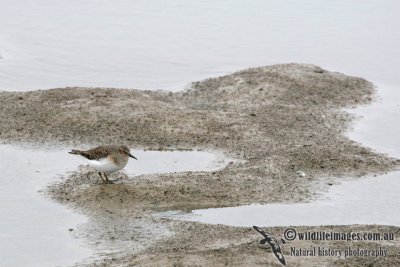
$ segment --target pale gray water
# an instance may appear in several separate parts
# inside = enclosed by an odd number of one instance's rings
[[[89,256],[92,252],[82,241],[74,239],[68,229],[75,228],[77,224],[81,224],[87,221],[85,217],[77,214],[59,204],[55,203],[41,195],[38,190],[43,188],[50,181],[68,170],[72,170],[77,167],[77,160],[65,160],[61,153],[53,152],[33,151],[2,145],[0,149],[0,168],[1,172],[0,195],[0,260],[2,266],[51,266],[70,265],[79,260]]]
[[[287,204],[283,203],[263,205],[253,205],[224,208],[195,210],[191,213],[187,214],[177,211],[166,212],[158,215],[172,218],[216,224],[223,224],[237,226],[250,226],[254,225],[263,226],[315,225],[375,224],[400,226],[400,207],[399,203],[400,193],[400,170],[380,176],[371,176],[356,179],[350,178],[338,185],[334,185],[317,200],[306,203]],[[380,98],[377,102],[349,111],[361,117],[354,124],[353,130],[348,133],[350,138],[374,149],[400,159],[400,127],[398,123],[400,116],[400,92],[394,88],[382,86],[378,90]]]
[[[365,146],[370,147],[375,150],[400,159],[400,126],[399,122],[400,114],[400,86],[392,86],[380,85],[378,88],[378,100],[373,102],[372,104],[364,105],[348,111],[360,118],[354,122],[353,130],[349,131],[347,134],[350,138],[361,143]]]
[[[364,77],[370,80],[387,84],[400,85],[400,77],[397,73],[400,68],[399,44],[400,40],[400,2],[393,0],[335,0],[283,0],[279,1],[263,0],[241,1],[210,0],[200,1],[172,0],[167,1],[159,0],[51,0],[2,0],[0,7],[0,90],[19,90],[42,89],[69,86],[93,86],[179,90],[189,82],[250,67],[291,62],[313,63],[328,69]]]
[[[0,168],[1,172],[0,195],[0,265],[9,267],[18,266],[60,266],[69,265],[94,255],[95,251],[91,250],[82,240],[76,239],[68,229],[76,229],[77,225],[87,222],[86,217],[79,215],[63,206],[50,200],[37,191],[67,172],[76,170],[80,164],[86,164],[84,159],[67,153],[68,149],[62,149],[46,151],[37,149],[17,147],[6,145],[0,145]],[[196,151],[180,152],[133,151],[138,161],[130,160],[126,168],[126,172],[131,175],[187,171],[215,170],[224,166],[228,163],[228,159],[223,158],[222,154]]]

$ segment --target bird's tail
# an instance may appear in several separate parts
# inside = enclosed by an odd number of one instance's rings
[[[84,152],[79,150],[73,149],[69,152],[67,153],[78,155],[83,155],[84,153]]]
[[[73,149],[68,153],[72,154],[79,155],[88,159],[92,159],[92,157],[90,156],[91,155],[86,152],[88,151],[84,151]]]

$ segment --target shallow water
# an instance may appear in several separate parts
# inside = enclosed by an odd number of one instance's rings
[[[148,174],[161,173],[179,172],[190,171],[210,171],[217,170],[227,165],[231,161],[220,152],[192,151],[147,151],[139,150],[132,153],[139,160],[130,160],[125,168],[127,174],[130,175]]]
[[[43,89],[70,86],[92,86],[176,90],[193,81],[235,71],[244,68],[281,63],[300,62],[316,64],[328,69],[364,77],[370,80],[399,85],[400,52],[398,54],[400,16],[398,16],[399,2],[391,0],[339,0],[335,1],[303,0],[266,1],[262,0],[245,1],[235,0],[228,1],[140,0],[98,0],[72,1],[60,0],[2,0],[0,11],[0,90],[20,90]]]
[[[195,210],[188,214],[177,211],[172,211],[159,214],[158,216],[216,224],[223,224],[237,226],[249,226],[256,225],[260,226],[319,225],[371,224],[393,225],[400,226],[400,208],[399,204],[400,170],[379,176],[369,176],[355,179],[351,177],[345,181],[341,180],[340,184],[334,185],[317,200],[307,203],[285,204],[252,205],[224,208]],[[400,131],[398,120],[400,116],[400,92],[396,88],[383,86],[378,88],[379,100],[370,105],[366,105],[349,111],[359,116],[348,136],[354,140],[375,150],[400,159],[400,142],[398,138]]]
[[[33,151],[1,145],[0,165],[2,180],[0,184],[0,212],[1,216],[0,225],[0,257],[2,266],[43,266],[70,265],[77,261],[90,255],[92,251],[79,240],[74,239],[68,229],[75,228],[77,224],[81,224],[87,221],[85,217],[77,214],[59,204],[54,203],[40,194],[38,190],[46,186],[48,182],[67,171],[75,169],[77,163],[74,159],[65,161],[60,153],[54,152]]]
[[[392,86],[382,85],[378,87],[378,99],[371,104],[360,106],[355,109],[347,110],[359,117],[354,123],[352,127],[354,129],[346,133],[348,137],[358,142],[379,152],[387,154],[393,157],[400,158],[400,126],[399,122],[400,114],[400,86]]]
[[[69,229],[76,229],[77,225],[81,225],[87,222],[86,218],[59,204],[53,202],[38,191],[67,172],[76,170],[80,164],[85,164],[85,160],[81,158],[67,153],[68,149],[46,150],[0,145],[0,167],[2,179],[0,186],[0,212],[1,216],[0,225],[0,257],[2,266],[59,266],[70,265],[89,257],[95,253],[82,240],[74,238]],[[221,154],[197,151],[180,152],[132,151],[139,161],[130,160],[126,168],[126,172],[131,175],[186,171],[214,170],[224,166],[229,162]]]

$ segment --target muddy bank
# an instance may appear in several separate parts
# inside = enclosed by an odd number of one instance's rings
[[[144,250],[123,250],[117,256],[109,254],[108,264],[128,265],[134,260],[139,265],[173,265],[183,258],[182,265],[224,265],[265,265],[265,258],[257,259],[264,253],[245,243],[230,244],[232,238],[229,231],[250,231],[245,229],[158,220],[150,216],[154,210],[183,209],[228,206],[243,204],[309,200],[317,193],[315,185],[321,186],[319,178],[328,176],[355,175],[359,176],[371,172],[383,173],[398,166],[398,161],[367,149],[345,137],[342,132],[350,125],[351,117],[339,109],[370,102],[374,91],[373,85],[366,80],[327,71],[312,65],[287,64],[245,70],[226,76],[193,83],[191,89],[176,93],[157,91],[87,88],[69,88],[21,93],[9,92],[0,92],[0,139],[7,142],[67,143],[75,146],[80,145],[112,143],[123,143],[133,147],[169,149],[216,149],[224,151],[231,157],[240,159],[244,162],[233,162],[222,170],[213,172],[193,172],[127,177],[112,185],[100,185],[95,174],[84,167],[48,188],[48,192],[53,198],[84,211],[95,221],[111,218],[108,222],[120,225],[111,229],[105,224],[97,224],[98,242],[108,242],[111,236],[117,240],[132,235],[132,229],[122,222],[136,218],[164,225],[176,235],[160,242],[153,242]],[[235,260],[242,254],[248,262]],[[203,237],[207,239],[206,245],[197,240]],[[217,246],[218,252],[213,251],[212,246]],[[119,174],[113,178],[123,177]],[[327,260],[333,264],[334,259]]]

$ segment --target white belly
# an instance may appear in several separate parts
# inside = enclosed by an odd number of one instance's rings
[[[120,165],[115,164],[111,159],[107,158],[104,158],[100,160],[88,160],[90,166],[100,172],[109,173],[113,173],[118,171],[122,169],[126,166],[126,163],[119,166]]]

